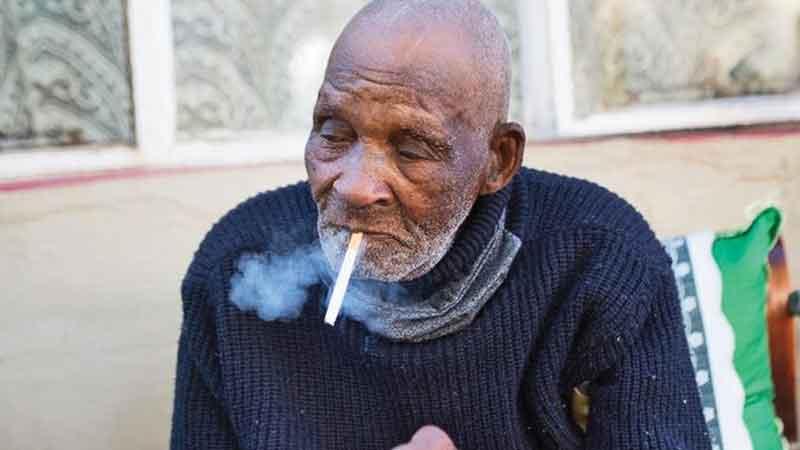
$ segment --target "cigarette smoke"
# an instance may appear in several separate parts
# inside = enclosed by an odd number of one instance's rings
[[[255,312],[259,318],[265,321],[289,321],[299,318],[305,304],[309,299],[309,288],[320,283],[327,287],[327,295],[319,299],[323,306],[327,306],[327,296],[331,293],[336,274],[331,269],[318,241],[311,245],[302,246],[287,254],[251,253],[242,255],[237,263],[237,271],[231,278],[230,301],[243,312]],[[376,330],[383,314],[381,305],[408,306],[411,298],[406,289],[397,283],[389,283],[352,279],[345,296],[341,314],[362,323],[371,330]]]
[[[264,321],[284,321],[296,319],[301,313],[308,296],[308,288],[320,282],[326,270],[326,262],[318,245],[301,246],[288,254],[283,255],[269,254],[243,254],[237,264],[237,271],[231,279],[230,299],[242,312],[255,312]]]

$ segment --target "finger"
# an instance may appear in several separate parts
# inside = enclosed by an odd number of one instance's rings
[[[425,426],[415,433],[410,443],[414,449],[418,448],[428,450],[456,450],[455,445],[447,434],[440,428],[433,426]]]
[[[411,444],[404,444],[393,448],[392,450],[421,450],[420,448]]]

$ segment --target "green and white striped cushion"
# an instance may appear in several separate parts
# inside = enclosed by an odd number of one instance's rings
[[[683,312],[685,329],[711,439],[714,450],[781,450],[783,446],[773,405],[774,389],[771,376],[766,317],[766,297],[768,277],[767,257],[778,236],[782,216],[776,208],[768,208],[760,213],[746,230],[730,234],[703,232],[667,240],[664,244],[671,256]]]

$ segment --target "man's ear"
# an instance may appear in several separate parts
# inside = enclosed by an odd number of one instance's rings
[[[525,130],[517,123],[511,122],[501,124],[496,127],[490,143],[490,156],[486,179],[480,193],[482,195],[494,193],[504,188],[512,179],[519,169],[522,163],[526,139]]]

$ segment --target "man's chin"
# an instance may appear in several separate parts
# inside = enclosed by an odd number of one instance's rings
[[[404,248],[396,251],[384,251],[376,252],[374,248],[367,248],[361,254],[352,273],[352,278],[362,280],[368,280],[393,283],[403,281],[407,281],[422,275],[427,271],[427,257],[413,258],[403,252]],[[345,253],[337,248],[328,247],[328,251],[324,252],[331,268],[338,268]]]
[[[393,236],[382,234],[372,235],[367,232],[364,243],[352,275],[354,279],[396,283],[402,281],[410,281],[421,277],[431,270],[448,249],[450,245],[412,245]],[[336,271],[341,263],[351,235],[348,230],[336,227],[320,226],[319,231],[321,246],[331,268]]]
[[[421,257],[408,254],[408,248],[399,245],[397,240],[382,235],[380,240],[366,236],[364,247],[360,253],[352,275],[354,279],[379,281],[384,282],[397,282],[405,279],[421,265],[418,261]],[[335,272],[340,265],[344,256],[350,234],[336,229],[336,232],[328,233],[322,232],[321,247],[330,266]]]
[[[365,257],[360,260],[356,266],[353,273],[354,278],[362,280],[370,280],[384,282],[395,282],[406,281],[420,264],[411,264],[407,261],[398,261],[398,258],[382,258],[378,260],[369,257],[371,255],[364,255]]]
[[[395,268],[388,270],[384,268],[369,267],[362,264],[357,266],[353,273],[353,279],[366,280],[393,283],[404,281],[410,272],[411,271],[400,271]]]

